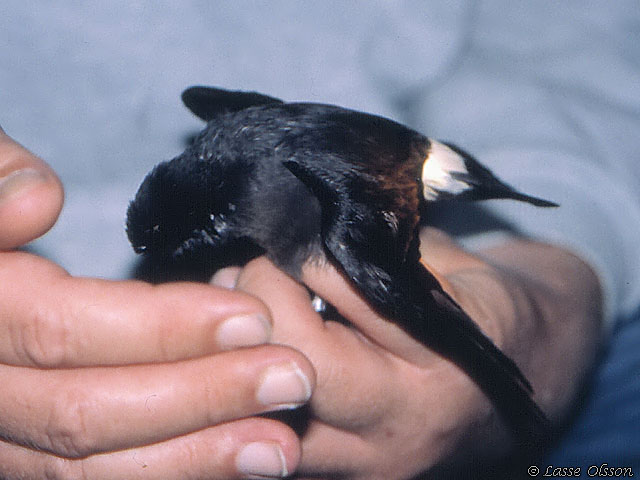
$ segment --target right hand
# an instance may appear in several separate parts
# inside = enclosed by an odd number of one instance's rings
[[[93,479],[238,478],[258,473],[280,476],[295,469],[300,459],[300,443],[292,429],[272,419],[249,416],[306,402],[314,386],[315,374],[308,360],[295,349],[269,344],[272,316],[265,305],[250,295],[213,286],[181,283],[153,286],[140,282],[74,278],[52,262],[27,253],[11,250],[45,233],[55,223],[63,202],[62,186],[52,170],[41,160],[29,153],[0,130],[0,250],[0,331],[0,477],[4,479],[79,478]]]

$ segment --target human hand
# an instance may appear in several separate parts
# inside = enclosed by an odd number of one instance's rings
[[[317,386],[309,406],[310,419],[302,437],[302,459],[297,474],[299,478],[406,479],[434,469],[478,465],[504,454],[511,446],[509,435],[487,399],[467,375],[450,362],[424,347],[372,310],[333,267],[305,265],[304,282],[321,297],[333,304],[352,325],[329,321],[325,322],[312,310],[306,289],[261,257],[243,268],[226,272],[227,284],[255,295],[267,303],[274,316],[273,341],[294,346],[309,358],[317,371]],[[594,355],[598,336],[599,286],[589,267],[572,255],[555,247],[515,240],[500,249],[485,251],[485,259],[467,253],[438,231],[429,228],[422,235],[423,259],[449,292],[506,354],[517,362],[536,389],[536,399],[550,416],[558,419],[570,403]]]
[[[69,276],[61,267],[26,252],[6,251],[0,253],[0,479],[119,479],[242,478],[257,471],[274,475],[295,469],[300,459],[300,443],[292,430],[284,424],[254,415],[306,402],[314,384],[314,370],[302,354],[288,347],[263,345],[271,336],[271,316],[265,305],[249,295],[209,286],[181,283],[153,286],[140,282],[117,282]],[[62,188],[54,173],[41,161],[0,132],[0,170],[6,181],[0,185],[0,243],[5,250],[17,246],[44,233],[54,223],[62,205]]]

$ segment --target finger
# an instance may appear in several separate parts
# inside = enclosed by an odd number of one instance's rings
[[[356,330],[335,321],[323,322],[321,317],[313,310],[306,288],[278,269],[265,256],[248,263],[239,277],[237,287],[263,300],[269,307],[274,318],[273,341],[293,346],[303,352],[316,369],[316,387],[311,403],[315,414],[336,427],[353,428],[353,424],[373,423],[374,419],[385,415],[392,395],[396,372],[385,352],[370,342]]]
[[[389,478],[393,473],[370,470],[380,461],[380,446],[393,437],[408,437],[397,442],[404,445],[416,442],[396,429],[397,424],[403,424],[403,415],[412,416],[412,403],[418,403],[417,411],[424,412],[424,386],[450,378],[439,371],[424,371],[390,353],[355,329],[333,321],[323,322],[312,308],[307,290],[263,257],[250,262],[243,270],[236,286],[261,298],[271,309],[274,320],[273,340],[290,345],[301,350],[313,364],[317,373],[316,386],[310,403],[312,418],[303,435],[303,455],[299,472],[302,477],[325,478],[348,477],[351,471],[365,472],[358,478]],[[317,267],[329,277],[313,281],[326,286],[330,284],[338,296],[349,286],[335,270]],[[359,318],[365,311],[373,315],[366,303],[354,304],[355,292],[347,294],[348,305],[344,310]],[[310,272],[305,265],[305,279]],[[380,323],[381,318],[369,320]],[[384,455],[397,455],[388,451]]]
[[[420,251],[423,261],[428,267],[431,273],[435,275],[438,279],[442,283],[446,290],[449,283],[446,276],[464,270],[468,270],[473,268],[484,267],[484,263],[475,256],[460,247],[451,237],[441,230],[430,227],[425,227],[420,232]]]
[[[164,442],[140,448],[127,450],[75,460],[64,459],[33,450],[6,443],[0,441],[0,476],[8,480],[51,478],[55,479],[70,478],[82,478],[96,480],[144,479],[151,480],[207,478],[212,480],[246,478],[252,475],[273,478],[281,478],[294,471],[300,460],[300,445],[297,437],[291,429],[280,422],[259,418],[250,418],[209,428]]]
[[[436,354],[414,339],[403,330],[391,319],[385,318],[375,311],[349,281],[329,263],[320,265],[314,262],[309,262],[303,266],[303,282],[319,296],[333,305],[343,317],[348,320],[371,341],[377,345],[384,351],[402,359],[421,366],[427,366],[439,358]]]
[[[52,263],[24,252],[6,252],[0,255],[0,363],[47,368],[107,365],[168,361],[191,358],[237,347],[261,344],[269,341],[271,328],[269,311],[263,303],[246,294],[201,284],[177,283],[154,286],[141,282],[120,282],[72,277]]]
[[[263,346],[218,354],[200,359],[167,364],[43,371],[27,368],[0,366],[0,379],[4,392],[0,398],[0,437],[66,457],[80,458],[97,453],[119,450],[162,441],[228,421],[269,411],[291,408],[301,405],[309,399],[314,385],[314,370],[302,354],[292,349],[276,346]]]
[[[47,164],[14,141],[0,129],[0,249],[10,249],[24,244],[40,236],[50,229],[57,219],[63,205],[63,190],[59,179]]]
[[[272,340],[280,342],[285,338],[296,345],[305,345],[312,337],[325,335],[325,325],[319,315],[315,315],[307,289],[288,275],[276,267],[265,257],[259,257],[246,265],[239,274],[236,283],[236,289],[261,299],[267,306],[273,315],[279,313],[278,323],[273,325]],[[301,324],[305,325],[303,329],[299,328]],[[283,300],[279,303],[276,299]],[[284,311],[288,315],[283,315]]]
[[[211,278],[209,283],[212,285],[222,287],[222,288],[233,289],[235,288],[240,274],[242,269],[239,267],[227,267],[217,271]]]

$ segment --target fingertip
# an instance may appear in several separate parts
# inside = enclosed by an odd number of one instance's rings
[[[0,249],[8,249],[23,245],[47,232],[55,223],[61,211],[64,199],[63,187],[58,177],[46,163],[25,149],[5,134],[0,131]]]
[[[307,345],[317,339],[324,329],[322,317],[313,310],[308,288],[295,278],[278,268],[269,260],[265,257],[259,257],[248,263],[242,271],[238,279],[236,290],[245,292],[262,300],[270,310],[274,319],[273,340],[279,342],[287,339],[286,343],[292,343],[298,345]]]
[[[252,434],[255,438],[239,446],[235,456],[235,467],[241,478],[285,478],[292,474],[298,469],[302,455],[302,449],[300,439],[290,427],[278,421],[267,419],[249,419],[244,422],[254,428]]]
[[[211,285],[220,287],[228,289],[233,289],[237,286],[238,279],[242,269],[239,267],[228,267],[219,270],[212,276],[209,282]]]
[[[260,345],[268,343],[271,338],[272,329],[271,320],[262,314],[251,314],[241,314],[230,317],[221,322],[217,329],[216,336],[216,340],[218,347],[222,350],[230,350],[243,347],[247,347]]]
[[[276,443],[266,442],[252,442],[242,447],[236,458],[236,466],[239,472],[248,478],[282,478],[287,476],[289,472],[287,461],[280,445]]]
[[[271,285],[279,284],[283,282],[292,283],[296,282],[283,271],[277,267],[265,256],[261,256],[253,259],[245,265],[237,277],[236,286],[239,290],[245,290],[249,286],[255,283],[265,283]]]
[[[274,314],[286,306],[294,308],[302,306],[311,306],[307,288],[295,278],[280,269],[264,255],[248,262],[238,276],[236,290],[245,292],[264,301]]]

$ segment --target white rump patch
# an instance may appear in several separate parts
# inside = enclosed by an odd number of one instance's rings
[[[426,200],[431,201],[436,200],[441,192],[446,192],[455,195],[471,188],[467,183],[452,176],[451,173],[457,173],[468,174],[463,157],[446,145],[430,139],[431,144],[428,155],[424,161],[422,171],[423,195]]]

